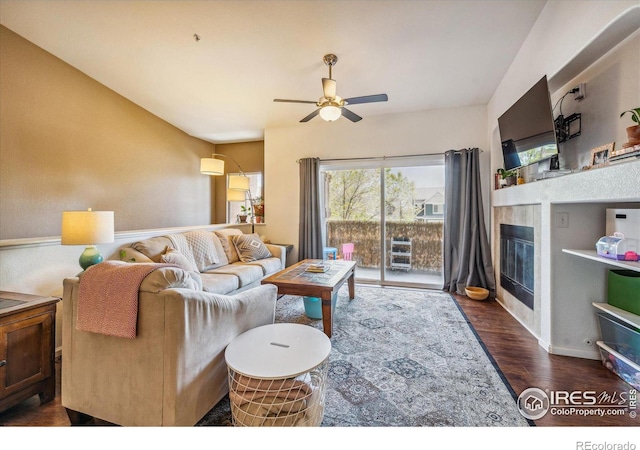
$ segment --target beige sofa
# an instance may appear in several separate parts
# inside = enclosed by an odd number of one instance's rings
[[[182,236],[211,237],[211,246],[205,249],[200,249],[199,255],[194,255],[191,246],[183,243],[180,252],[197,266],[189,269],[199,273],[202,283],[202,289],[207,292],[223,294],[230,294],[259,286],[262,279],[283,269],[286,264],[286,248],[282,246],[269,244],[263,244],[269,254],[251,254],[252,246],[246,245],[248,253],[239,255],[237,247],[242,247],[232,241],[254,237],[259,239],[258,235],[250,235],[244,234],[238,229],[229,228],[215,231],[200,231],[155,237],[134,243],[121,249],[120,254],[121,259],[132,262],[167,262],[172,263],[181,262],[181,259],[172,259],[173,254],[167,255],[167,249],[174,249]]]
[[[279,255],[265,258],[265,264],[233,262],[210,267],[202,273],[172,266],[163,266],[153,271],[143,279],[138,289],[137,335],[131,339],[78,330],[78,295],[83,276],[65,279],[63,293],[62,378],[62,402],[73,424],[85,423],[92,417],[123,426],[190,426],[196,423],[228,393],[227,367],[223,356],[228,343],[244,331],[274,322],[277,288],[273,285],[260,285],[260,280],[271,270],[284,266],[283,254],[278,254],[279,247],[270,247],[270,251]],[[158,239],[124,249],[123,257],[129,261],[142,262],[157,261],[141,252],[166,243]]]

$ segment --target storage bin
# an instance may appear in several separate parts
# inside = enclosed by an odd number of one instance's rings
[[[225,361],[228,368],[229,396],[233,426],[308,426],[319,427],[323,421],[331,344],[330,340],[321,330],[301,324],[280,323],[261,326],[249,330],[232,340],[225,350]]]
[[[608,273],[607,296],[607,303],[640,316],[640,272],[628,270],[610,270]]]
[[[608,346],[603,341],[596,341],[599,348],[603,365],[613,372],[626,382],[636,389],[640,389],[640,366],[634,363]]]
[[[309,297],[305,296],[303,298],[305,313],[309,318],[314,319],[322,319],[322,302],[320,298],[316,297]],[[337,294],[335,294],[332,299],[332,313],[334,312]]]
[[[598,317],[602,339],[603,342],[617,352],[639,365],[640,365],[640,330],[616,318],[605,313],[597,313]]]

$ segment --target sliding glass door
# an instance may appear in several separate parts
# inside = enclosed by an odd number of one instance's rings
[[[342,250],[345,244],[353,244],[352,258],[357,262],[356,276],[358,281],[387,285],[427,287],[442,287],[442,240],[444,213],[444,173],[443,158],[430,156],[399,159],[349,161],[345,160],[324,162],[321,170],[325,184],[323,201],[326,221],[326,250],[336,249],[338,257],[351,257]]]

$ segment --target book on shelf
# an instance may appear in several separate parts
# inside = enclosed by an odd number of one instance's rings
[[[640,149],[634,151],[623,153],[624,154],[619,154],[608,159],[609,164],[615,164],[619,162],[623,162],[630,161],[634,160],[636,158],[640,158]]]
[[[307,272],[322,273],[326,272],[330,269],[328,265],[320,264],[310,264],[306,269]]]

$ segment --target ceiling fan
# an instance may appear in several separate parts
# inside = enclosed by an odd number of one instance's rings
[[[337,64],[338,59],[336,55],[332,54],[328,54],[323,57],[324,62],[329,68],[329,78],[322,78],[323,92],[323,96],[317,101],[296,100],[282,99],[274,99],[274,102],[305,103],[314,104],[318,107],[315,111],[303,118],[300,122],[307,122],[319,114],[325,121],[334,121],[343,116],[353,122],[358,122],[363,118],[344,107],[347,105],[378,102],[383,102],[388,100],[388,96],[384,94],[370,95],[343,99],[336,94],[336,82],[332,77],[332,67]]]

